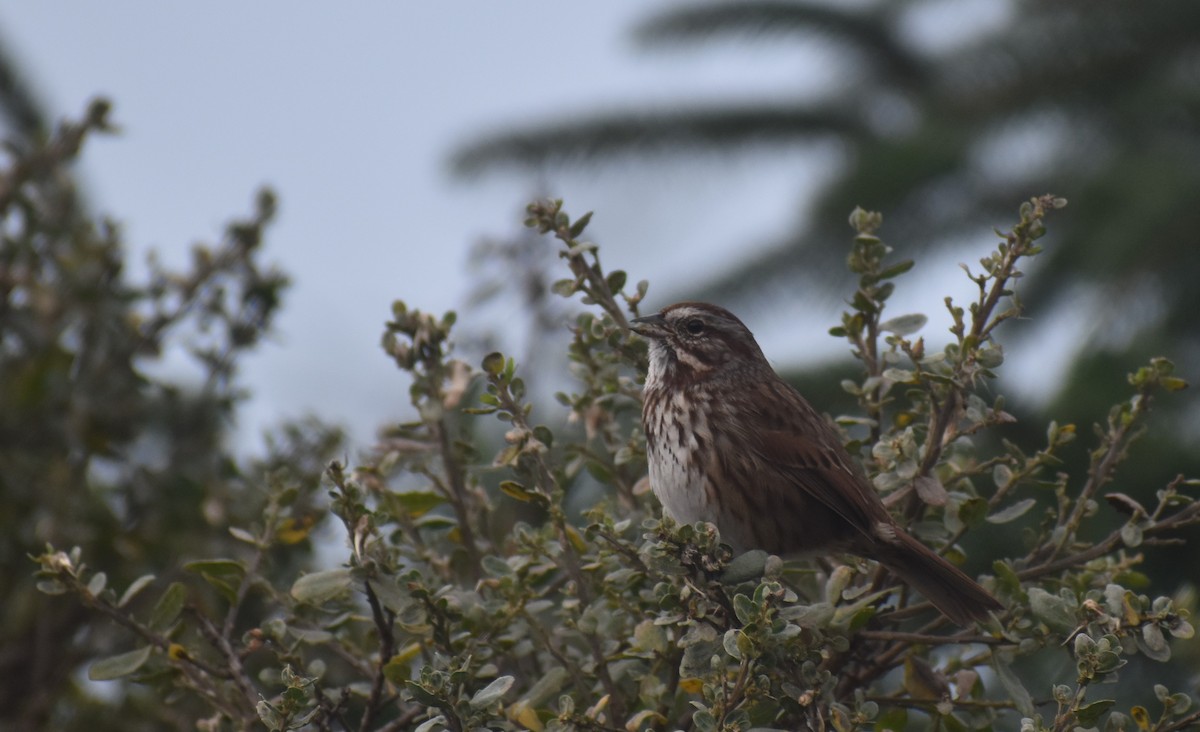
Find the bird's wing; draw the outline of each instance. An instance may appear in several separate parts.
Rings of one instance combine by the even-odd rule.
[[[764,464],[779,472],[786,482],[827,508],[857,530],[869,537],[873,537],[879,522],[890,522],[890,518],[871,486],[841,447],[835,432],[828,430],[827,438],[833,438],[835,447],[825,444],[820,435],[811,436],[792,430],[767,430],[760,433],[758,452]]]

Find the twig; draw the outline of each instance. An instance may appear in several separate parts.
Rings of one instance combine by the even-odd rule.
[[[394,732],[409,727],[419,716],[427,711],[427,708],[419,705],[413,705],[409,707],[395,719],[380,727],[377,732]]]
[[[927,699],[914,699],[901,697],[866,695],[865,699],[876,703],[911,708],[925,709],[939,704],[939,700]],[[949,698],[944,700],[956,707],[970,709],[1015,709],[1015,703],[1011,701],[960,699]]]
[[[1123,543],[1120,529],[1116,529],[1100,542],[1076,553],[1055,561],[1051,561],[1018,571],[1016,576],[1023,581],[1036,578],[1080,565],[1111,552]],[[1174,514],[1143,528],[1144,535],[1149,535],[1162,533],[1200,522],[1200,502],[1193,502]]]
[[[359,726],[360,732],[369,730],[376,714],[378,713],[385,681],[384,668],[394,654],[395,641],[393,630],[394,613],[390,610],[385,612],[371,586],[371,582],[368,580],[364,583],[366,596],[379,637],[380,660],[373,679],[371,692]]]
[[[1156,727],[1154,732],[1178,732],[1194,725],[1200,725],[1200,709],[1164,727]]]
[[[34,178],[53,170],[66,161],[76,158],[88,133],[94,131],[111,131],[108,116],[111,106],[107,100],[95,99],[90,104],[83,122],[68,124],[62,124],[46,145],[19,160],[6,174],[0,177],[0,215],[6,214],[9,207],[16,198],[22,185]]]
[[[481,558],[474,534],[470,513],[468,508],[469,496],[461,466],[453,457],[453,450],[444,419],[439,419],[430,424],[438,440],[442,461],[449,487],[447,494],[456,516],[463,544],[466,549],[469,560],[468,564],[473,575],[472,579],[478,579],[481,568]]]
[[[1135,428],[1149,403],[1149,394],[1143,389],[1140,399],[1134,400],[1129,419],[1120,421],[1115,425],[1110,424],[1110,430],[1106,436],[1107,444],[1103,453],[1099,459],[1093,459],[1089,467],[1088,478],[1075,501],[1075,505],[1068,517],[1059,523],[1063,529],[1061,539],[1050,551],[1048,559],[1052,559],[1060,554],[1073,539],[1088,509],[1088,504],[1102,486],[1110,482],[1116,467],[1124,457],[1129,444],[1137,434]]]
[[[255,710],[259,695],[244,667],[240,657],[229,640],[225,637],[205,614],[190,604],[186,609],[196,620],[200,631],[225,659],[232,680],[244,696],[250,710]]]
[[[994,636],[961,634],[957,635],[941,635],[913,632],[887,631],[877,631],[863,630],[857,635],[870,640],[893,641],[912,644],[933,645],[966,644],[1007,645],[1014,645],[1012,641]]]

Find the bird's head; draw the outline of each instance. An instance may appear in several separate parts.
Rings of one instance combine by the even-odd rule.
[[[634,319],[631,323],[632,330],[650,341],[650,380],[670,373],[689,380],[713,375],[732,369],[766,364],[765,359],[751,332],[738,318],[724,308],[711,304],[695,302],[682,302],[667,307],[658,313]]]

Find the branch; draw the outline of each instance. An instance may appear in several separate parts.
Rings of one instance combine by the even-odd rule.
[[[1116,529],[1100,542],[1088,548],[1055,561],[1051,561],[1021,570],[1016,573],[1019,579],[1023,580],[1033,579],[1077,566],[1112,552],[1123,543],[1120,529]],[[1200,522],[1200,500],[1190,504],[1171,516],[1160,520],[1144,528],[1143,532],[1146,537],[1164,533]]]
[[[444,418],[429,423],[434,431],[439,445],[439,449],[449,488],[446,494],[455,512],[463,544],[467,552],[469,560],[468,564],[473,574],[472,579],[478,580],[481,569],[481,557],[476,541],[469,510],[469,495],[461,466],[453,456],[453,449]]]
[[[29,181],[62,166],[65,162],[76,158],[88,133],[95,131],[110,131],[114,129],[107,120],[112,105],[107,100],[98,98],[92,101],[82,123],[63,123],[45,146],[19,159],[13,167],[0,177],[0,216],[6,215],[9,207],[18,196],[22,186]]]
[[[367,732],[380,708],[383,689],[385,681],[384,668],[394,654],[395,641],[393,630],[394,613],[389,610],[385,613],[368,579],[364,583],[366,597],[372,613],[372,617],[379,636],[379,644],[380,660],[373,679],[371,691],[359,728],[360,732]]]
[[[192,616],[197,620],[199,630],[205,637],[221,654],[228,666],[231,678],[244,697],[250,710],[256,710],[259,695],[245,669],[239,656],[228,639],[224,637],[208,617],[190,604],[187,609]]]

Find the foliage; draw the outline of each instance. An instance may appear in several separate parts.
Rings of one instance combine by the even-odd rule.
[[[84,661],[128,645],[108,620],[37,591],[29,575],[29,555],[47,544],[75,546],[104,572],[89,573],[84,605],[96,605],[117,586],[125,596],[119,610],[142,609],[135,597],[151,574],[161,576],[162,605],[137,626],[171,649],[162,632],[185,607],[209,617],[218,599],[171,582],[188,570],[218,576],[223,567],[187,562],[234,553],[239,542],[225,527],[247,524],[266,510],[293,525],[274,536],[289,549],[254,577],[291,575],[304,560],[310,543],[304,536],[313,484],[338,442],[337,433],[314,422],[287,425],[272,437],[269,454],[254,462],[236,460],[224,437],[243,395],[236,378],[238,361],[268,332],[288,281],[282,273],[261,263],[262,238],[276,206],[269,190],[259,194],[253,214],[230,224],[219,244],[195,246],[190,266],[175,271],[152,260],[142,282],[128,277],[120,230],[112,221],[91,219],[72,183],[70,165],[94,135],[113,131],[108,102],[96,100],[80,123],[64,123],[50,134],[9,145],[10,156],[0,171],[0,496],[0,593],[4,598],[0,636],[0,727],[7,729],[150,729],[203,710],[200,704],[167,708],[147,693],[132,692],[104,705],[74,674]],[[137,658],[99,664],[93,675],[112,676]],[[68,586],[49,582],[42,590],[65,591]]]
[[[1147,423],[1153,399],[1185,386],[1165,359],[1154,359],[1129,377],[1129,394],[1094,427],[1085,474],[1061,473],[1062,457],[1077,444],[1075,425],[1050,424],[1043,443],[981,453],[973,438],[1002,430],[1013,418],[987,389],[1004,358],[996,328],[1021,312],[1014,289],[1026,261],[1040,253],[1045,217],[1064,203],[1047,195],[1022,204],[1019,221],[969,273],[979,296],[968,304],[945,301],[954,322],[950,344],[935,351],[913,334],[925,323],[921,316],[883,317],[895,284],[912,263],[891,261],[878,214],[855,211],[848,264],[859,282],[834,336],[846,339],[865,369],[844,387],[858,401],[857,415],[839,419],[885,499],[918,535],[981,577],[1007,608],[975,629],[956,629],[865,561],[842,564],[837,557],[785,562],[756,551],[733,558],[710,525],[678,526],[661,519],[646,483],[638,385],[646,348],[625,326],[639,310],[648,285],[601,267],[597,245],[582,238],[590,215],[572,221],[557,200],[530,205],[528,225],[556,239],[568,273],[552,289],[584,306],[572,323],[569,353],[574,390],[557,395],[558,411],[530,402],[521,366],[501,353],[488,354],[477,369],[452,356],[455,315],[433,316],[396,302],[382,341],[385,352],[410,377],[414,420],[393,426],[355,468],[336,461],[328,466],[329,513],[340,522],[348,547],[339,564],[301,574],[276,571],[294,549],[294,502],[317,484],[265,479],[261,514],[229,518],[229,531],[243,549],[193,561],[175,583],[143,578],[115,584],[90,566],[89,552],[49,545],[37,558],[41,589],[79,601],[128,630],[123,652],[92,664],[90,676],[146,684],[162,700],[206,706],[202,729],[532,729],[537,730],[1014,728],[1067,730],[1084,728],[1179,730],[1200,721],[1188,694],[1167,686],[1174,657],[1196,648],[1169,638],[1192,639],[1193,592],[1150,597],[1138,568],[1145,549],[1174,542],[1178,528],[1200,521],[1194,481],[1180,477],[1161,487],[1152,506],[1105,489]],[[1161,663],[1118,702],[1111,686],[1132,657]],[[1003,555],[983,558],[969,549],[977,535],[1004,532]],[[1113,508],[1126,516],[1123,527],[1095,541],[1086,531]],[[1074,664],[1045,683],[1023,670],[1031,663],[1050,669],[1057,658]],[[579,496],[598,484],[604,497],[578,514]],[[502,445],[486,450],[495,418],[504,426]]]

